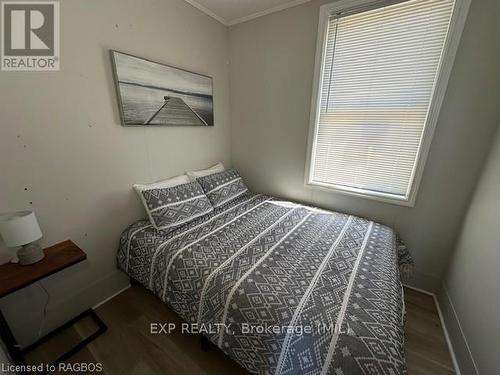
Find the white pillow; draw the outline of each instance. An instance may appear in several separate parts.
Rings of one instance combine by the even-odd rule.
[[[136,191],[142,199],[142,196],[141,192],[145,190],[168,188],[183,184],[189,183],[190,179],[185,175],[181,175],[173,177],[168,179],[148,184],[134,184],[133,186]]]
[[[203,177],[216,173],[222,172],[226,170],[225,169],[224,165],[220,162],[215,165],[207,169],[195,171],[189,171],[185,173],[189,177],[190,181],[194,181],[197,179],[195,178]]]

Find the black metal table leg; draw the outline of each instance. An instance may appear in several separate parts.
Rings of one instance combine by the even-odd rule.
[[[82,313],[54,330],[27,347],[23,349],[19,349],[14,337],[5,319],[0,310],[0,320],[1,336],[5,343],[12,359],[17,364],[25,364],[24,356],[44,343],[57,334],[73,325],[84,318],[89,317],[95,322],[98,327],[96,331],[84,339],[67,351],[58,357],[51,365],[56,365],[66,360],[79,351],[107,330],[107,326],[98,316],[93,309],[88,309]],[[38,374],[45,374],[43,372]]]
[[[12,332],[9,327],[0,309],[0,336],[6,346],[9,355],[13,361],[17,364],[24,364],[24,358]]]

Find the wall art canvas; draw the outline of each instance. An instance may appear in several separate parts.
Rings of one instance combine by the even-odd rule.
[[[111,55],[123,126],[214,126],[212,78],[202,75],[112,50]]]

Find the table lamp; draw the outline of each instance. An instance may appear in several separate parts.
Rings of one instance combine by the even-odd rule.
[[[13,247],[22,246],[17,253],[20,265],[26,265],[35,263],[43,259],[45,255],[40,245],[35,242],[41,238],[42,234],[34,212],[29,210],[10,213],[0,214],[0,234],[7,247]]]

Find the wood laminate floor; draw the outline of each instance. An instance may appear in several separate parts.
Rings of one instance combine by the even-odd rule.
[[[195,374],[247,374],[247,372],[217,349],[204,352],[200,350],[200,336],[183,334],[176,331],[170,334],[150,335],[150,322],[170,322],[181,323],[177,315],[158,299],[143,288],[139,287],[132,287],[99,307],[97,313],[108,326],[108,331],[70,359],[69,363],[93,362],[102,364],[103,368],[102,374],[112,375]],[[405,288],[405,298],[407,311],[406,336],[406,350],[409,375],[442,375],[454,373],[452,363],[436,307],[431,296]],[[64,350],[94,329],[93,324],[90,320],[81,322],[76,326],[60,334],[29,355],[27,359],[30,363],[49,362]]]

